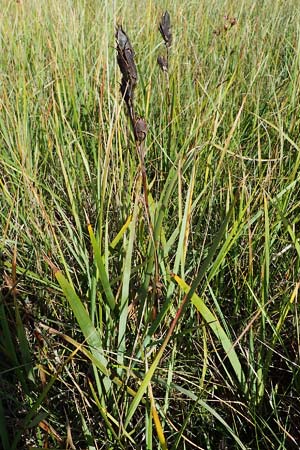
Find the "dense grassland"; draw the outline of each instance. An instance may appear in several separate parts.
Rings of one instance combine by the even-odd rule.
[[[272,450],[300,448],[300,332],[299,328],[300,196],[300,15],[296,0],[240,0],[166,1],[2,0],[0,20],[0,254],[0,447],[6,450],[33,448],[74,449],[199,449],[216,450],[235,449]],[[138,75],[135,97],[136,112],[148,123],[144,162],[139,155],[120,89],[120,74],[116,59],[115,25],[122,24],[134,46]],[[165,8],[170,12],[173,37],[167,74],[157,66],[157,56],[167,52],[157,27]]]

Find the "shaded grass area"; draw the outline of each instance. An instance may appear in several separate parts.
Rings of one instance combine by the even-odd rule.
[[[5,2],[0,20],[1,40],[0,63],[0,219],[1,223],[0,380],[0,443],[5,450],[27,448],[132,449],[297,449],[300,438],[299,302],[299,116],[299,14],[292,1],[188,2],[125,2],[45,1]],[[135,98],[137,116],[144,117],[148,125],[144,159],[148,199],[147,206],[140,162],[126,109],[119,93],[120,74],[117,66],[114,37],[116,23],[122,24],[134,46],[138,77]],[[157,26],[166,7],[170,13],[173,37],[167,75],[157,66],[157,57],[166,51]]]

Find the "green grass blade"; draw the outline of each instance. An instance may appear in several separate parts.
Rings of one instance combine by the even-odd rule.
[[[103,263],[99,245],[96,240],[91,224],[88,225],[88,230],[94,253],[96,264],[99,272],[99,276],[108,302],[109,306],[113,312],[114,308],[115,310],[116,304],[115,299],[113,294],[107,274],[105,267]]]
[[[107,359],[104,357],[102,349],[102,340],[98,332],[94,326],[88,314],[86,309],[80,299],[75,292],[73,288],[68,281],[58,269],[55,273],[55,276],[62,289],[63,292],[70,305],[75,316],[79,326],[86,340],[90,347],[91,352],[99,361],[104,367],[107,367],[108,363]],[[110,378],[104,377],[104,383],[107,391],[111,384]]]
[[[225,332],[220,323],[218,319],[210,310],[205,304],[203,300],[195,293],[192,294],[191,301],[197,309],[220,342],[229,360],[236,375],[238,381],[245,391],[248,389],[246,389],[245,380],[246,380],[241,364],[233,346],[233,344]],[[187,294],[190,292],[190,288],[178,275],[174,275],[175,280],[183,291]]]
[[[134,247],[135,236],[136,232],[136,228],[139,206],[141,183],[141,179],[137,186],[136,197],[134,206],[133,215],[129,228],[130,229],[126,250],[123,269],[121,297],[119,310],[120,310],[118,329],[118,363],[123,366],[124,360],[124,354],[126,350],[126,332],[128,316],[128,307],[130,288],[130,282],[132,267],[132,262]]]

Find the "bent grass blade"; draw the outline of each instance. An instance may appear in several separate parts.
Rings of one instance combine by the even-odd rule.
[[[104,356],[102,350],[102,341],[100,336],[98,332],[94,326],[83,304],[80,299],[77,295],[74,289],[64,276],[60,271],[56,269],[55,276],[75,316],[79,326],[86,340],[89,345],[91,352],[96,359],[105,367],[107,368],[108,362]],[[110,388],[111,384],[111,380],[106,376],[103,381],[105,387],[106,393]]]
[[[116,304],[115,300],[109,281],[102,258],[99,245],[98,244],[92,228],[91,224],[88,224],[88,230],[91,242],[93,248],[96,265],[99,272],[99,276],[108,302],[108,304],[112,311],[115,309]]]
[[[241,386],[246,390],[245,380],[245,376],[241,364],[237,355],[234,349],[233,344],[225,332],[220,323],[218,319],[210,310],[205,304],[203,300],[194,292],[191,298],[192,304],[196,307],[198,311],[209,326],[215,335],[220,341],[225,352],[230,362],[238,380]],[[173,277],[182,290],[187,294],[188,294],[190,290],[190,286],[183,280],[179,276],[174,274]]]

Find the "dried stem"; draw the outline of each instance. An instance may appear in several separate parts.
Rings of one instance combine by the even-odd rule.
[[[170,105],[170,101],[169,78],[169,54],[170,48],[172,44],[173,38],[171,30],[171,24],[169,12],[165,11],[162,16],[159,26],[159,30],[162,37],[164,41],[166,49],[166,56],[158,55],[157,62],[159,66],[164,73],[167,81],[167,97],[168,105]]]
[[[137,152],[139,157],[142,181],[142,186],[144,194],[144,203],[146,219],[148,224],[151,238],[153,242],[155,262],[155,280],[153,290],[154,291],[159,278],[158,269],[158,262],[156,244],[154,238],[154,230],[151,220],[148,196],[148,187],[146,169],[144,160],[145,152],[144,142],[147,134],[147,124],[145,119],[136,116],[134,101],[134,93],[137,83],[137,71],[134,58],[134,51],[129,39],[123,28],[119,25],[116,31],[117,53],[117,60],[122,76],[120,88],[120,91],[127,106],[128,112],[134,135]],[[162,29],[169,43],[171,43],[171,35],[168,31],[169,29],[166,23]]]

